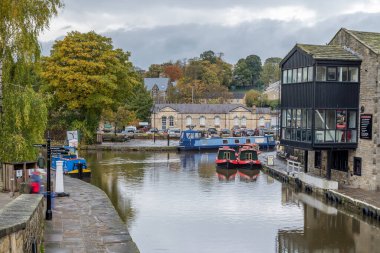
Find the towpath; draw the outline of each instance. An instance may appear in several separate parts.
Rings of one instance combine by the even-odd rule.
[[[70,193],[70,197],[62,197],[53,199],[54,204],[53,213],[53,219],[50,221],[45,221],[45,229],[44,244],[45,252],[64,253],[72,253],[89,252],[93,253],[100,252],[110,252],[137,253],[139,252],[126,227],[125,223],[123,223],[108,197],[104,192],[95,186],[77,179],[71,178],[64,176],[65,193]]]

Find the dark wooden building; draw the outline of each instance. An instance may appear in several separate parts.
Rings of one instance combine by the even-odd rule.
[[[323,150],[327,152],[327,178],[331,177],[331,169],[347,170],[348,164],[348,151],[357,149],[358,143],[358,126],[361,58],[340,46],[332,45],[314,45],[296,44],[294,48],[290,51],[280,64],[282,72],[281,85],[281,144],[305,150],[305,168],[307,168],[307,151],[315,151],[315,164],[322,157],[317,153]]]

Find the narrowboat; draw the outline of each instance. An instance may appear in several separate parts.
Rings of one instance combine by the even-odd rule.
[[[245,147],[240,148],[237,161],[239,168],[242,167],[242,168],[259,169],[261,168],[261,163],[259,159],[258,160],[258,155],[257,151],[253,148],[244,146]]]
[[[87,163],[86,159],[83,158],[78,156],[75,152],[75,148],[71,147],[64,147],[69,150],[69,154],[65,155],[59,154],[54,155],[52,158],[52,169],[56,170],[56,165],[57,161],[63,161],[63,170],[64,174],[66,174],[72,177],[79,177],[77,178],[85,177],[89,177],[91,174],[91,170],[87,167]]]
[[[236,167],[238,163],[236,154],[234,149],[227,146],[224,146],[220,148],[219,147],[216,159],[216,162],[217,166],[222,167],[232,168]]]
[[[181,133],[180,141],[178,148],[180,150],[194,150],[213,149],[217,149],[222,146],[227,146],[231,148],[235,148],[243,144],[257,144],[260,149],[273,149],[276,144],[273,135],[259,136],[253,136],[233,137],[219,138],[221,137],[202,138],[201,132],[196,130],[186,130]]]

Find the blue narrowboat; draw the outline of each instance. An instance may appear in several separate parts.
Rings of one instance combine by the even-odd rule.
[[[52,158],[52,162],[51,164],[53,169],[56,169],[56,162],[59,161],[63,161],[63,171],[64,173],[73,177],[81,177],[79,176],[87,177],[91,175],[91,171],[87,166],[87,164],[86,159],[79,157],[75,154],[75,148],[65,146],[66,149],[70,151],[71,154],[63,155],[54,155]],[[82,172],[82,175],[79,175],[80,171],[81,168]]]
[[[178,150],[192,150],[213,149],[217,149],[222,146],[226,146],[230,147],[235,148],[243,144],[255,144],[259,145],[260,149],[272,149],[275,147],[276,143],[272,135],[258,136],[231,137],[222,138],[218,137],[208,138],[202,138],[201,132],[196,130],[186,130],[181,133],[181,135]]]

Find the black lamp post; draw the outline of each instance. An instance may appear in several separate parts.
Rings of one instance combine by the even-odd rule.
[[[51,172],[50,168],[51,164],[51,142],[50,135],[48,132],[47,143],[47,147],[46,145],[47,151],[47,193],[46,191],[47,197],[47,201],[46,216],[46,220],[52,220],[51,200]]]

